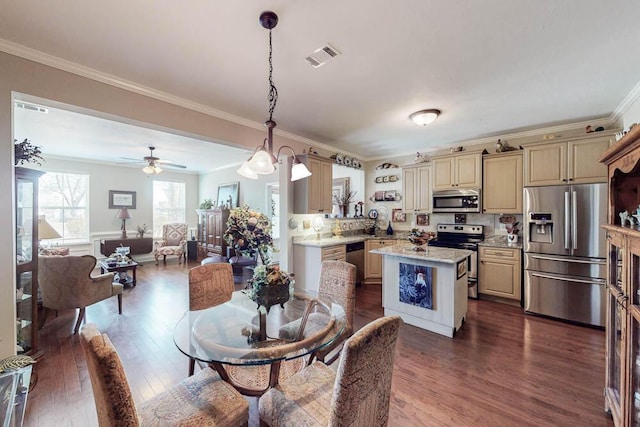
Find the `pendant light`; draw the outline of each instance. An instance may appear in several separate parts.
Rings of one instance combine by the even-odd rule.
[[[273,130],[276,126],[276,122],[272,119],[276,104],[278,95],[277,89],[274,84],[272,76],[273,72],[272,57],[272,37],[271,30],[278,24],[278,17],[274,12],[266,11],[260,15],[260,22],[263,27],[269,30],[269,93],[268,97],[269,101],[269,119],[264,123],[268,130],[267,138],[263,142],[263,144],[257,147],[251,157],[243,163],[237,172],[241,176],[252,179],[257,179],[259,175],[267,175],[275,172],[276,166],[279,162],[278,158],[282,149],[287,149],[291,151],[293,157],[293,161],[291,171],[291,182],[308,177],[311,173],[304,164],[297,159],[295,152],[291,147],[284,145],[280,147],[275,156],[273,153]]]

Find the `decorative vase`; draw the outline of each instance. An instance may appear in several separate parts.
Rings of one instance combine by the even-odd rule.
[[[292,275],[280,270],[278,265],[266,265],[268,266],[259,265],[254,270],[254,275],[249,282],[251,290],[250,297],[257,305],[265,307],[268,313],[271,307],[279,303],[283,309],[285,304],[290,298],[290,285],[292,281]]]
[[[390,220],[387,228],[386,231],[387,236],[388,235],[392,235],[393,233],[393,229],[391,223],[391,221]]]

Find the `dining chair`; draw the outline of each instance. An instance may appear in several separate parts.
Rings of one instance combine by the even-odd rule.
[[[78,317],[74,329],[74,334],[77,333],[84,318],[86,307],[116,295],[118,302],[118,312],[122,315],[122,300],[123,284],[113,283],[114,273],[109,273],[91,276],[96,264],[96,258],[90,255],[82,256],[38,256],[38,283],[42,298],[43,314],[39,327],[43,327],[49,310],[79,309]]]
[[[259,412],[261,425],[278,426],[291,425],[318,426],[343,426],[348,425],[371,426],[387,426],[395,347],[401,320],[399,316],[381,317],[366,325],[345,342],[336,372],[322,362],[317,361],[265,393],[259,400]]]
[[[99,426],[137,426],[141,425],[164,426],[174,425],[187,426],[244,426],[248,424],[249,412],[247,400],[228,384],[220,379],[212,369],[206,369],[146,401],[137,409],[121,361],[115,348],[106,334],[100,333],[94,324],[86,324],[81,331],[81,341],[86,360],[92,386]]]
[[[227,263],[208,263],[190,269],[188,277],[189,283],[189,311],[201,310],[215,306],[226,302],[230,300],[235,288],[232,269],[231,265]],[[195,368],[195,359],[190,357],[189,364],[189,376],[193,375]]]

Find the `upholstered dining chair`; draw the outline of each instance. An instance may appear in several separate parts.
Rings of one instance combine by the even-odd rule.
[[[43,316],[40,322],[40,328],[44,325],[49,310],[80,309],[73,333],[78,332],[81,323],[85,316],[85,307],[117,295],[119,314],[122,314],[122,298],[123,284],[113,283],[114,273],[109,273],[93,276],[91,274],[96,264],[96,258],[90,255],[81,256],[38,256],[38,280],[42,298]]]
[[[322,362],[317,361],[265,393],[259,400],[259,411],[261,423],[271,426],[298,425],[311,426],[342,426],[353,425],[374,427],[387,425],[395,348],[401,320],[399,316],[381,317],[366,325],[345,342],[336,372]]]
[[[232,270],[232,266],[227,263],[208,263],[190,269],[188,277],[189,281],[189,311],[201,310],[224,303],[230,300],[234,291],[234,282]],[[189,376],[193,375],[195,367],[195,359],[190,358],[189,363]]]
[[[187,231],[188,225],[184,223],[172,223],[163,225],[162,240],[155,242],[154,257],[157,266],[160,256],[164,257],[162,262],[166,263],[166,255],[177,255],[181,264],[184,258],[186,263],[186,251]]]
[[[141,425],[162,426],[247,426],[249,414],[248,403],[233,387],[220,379],[212,369],[206,369],[148,400],[137,408],[132,395],[123,366],[116,350],[107,335],[99,332],[95,325],[87,324],[81,330],[81,341],[90,377],[98,419],[99,426],[137,426]]]

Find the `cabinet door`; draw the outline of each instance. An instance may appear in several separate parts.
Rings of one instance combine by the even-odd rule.
[[[482,167],[480,154],[473,154],[454,157],[454,185],[458,188],[479,188],[481,185],[481,167]]]
[[[433,188],[441,190],[444,189],[451,189],[454,185],[454,163],[453,158],[445,158],[441,159],[437,159],[433,160]]]
[[[396,245],[396,240],[367,240],[365,243],[365,280],[372,283],[381,283],[382,275],[382,255],[369,253],[371,251],[386,246]]]
[[[601,138],[579,141],[574,141],[568,142],[568,181],[575,184],[588,183],[607,182],[607,166],[599,162],[598,160],[602,153],[608,149],[610,144],[610,136]]]
[[[431,167],[421,167],[417,169],[416,184],[417,189],[415,194],[417,195],[415,205],[415,210],[425,213],[431,212],[432,200],[431,180],[432,182],[431,173]]]
[[[402,174],[402,191],[403,199],[402,197],[403,211],[406,212],[411,212],[417,210],[416,199],[415,195],[417,194],[418,190],[416,186],[418,170],[417,168],[409,168],[407,169],[403,169]]]
[[[560,143],[555,143],[526,147],[524,151],[525,171],[524,186],[560,185],[566,182],[567,176],[566,166],[567,164],[567,145],[565,141]]]
[[[332,163],[318,158],[308,157],[307,166],[312,174],[311,176],[303,180],[299,180],[294,183],[294,187],[295,201],[294,200],[295,213],[305,214],[322,213],[330,213],[332,206]]]
[[[478,289],[480,293],[506,298],[520,300],[521,296],[521,278],[520,255],[519,250],[511,249],[480,248],[479,278]]]
[[[485,213],[511,213],[522,214],[522,207],[523,187],[522,154],[501,157],[485,158],[483,162],[483,202],[482,206]]]

